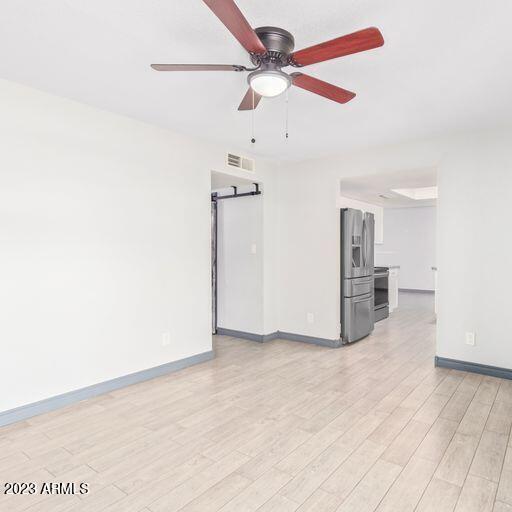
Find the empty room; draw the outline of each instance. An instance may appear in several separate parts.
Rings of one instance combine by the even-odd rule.
[[[162,0],[3,0],[0,11],[0,512],[512,512],[512,335],[503,321],[512,314],[511,232],[512,210],[512,33],[509,28],[512,5],[507,1],[333,0],[195,0],[191,2]]]

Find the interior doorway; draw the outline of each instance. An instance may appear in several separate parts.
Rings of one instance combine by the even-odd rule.
[[[261,261],[262,213],[260,197],[262,193],[259,183],[250,179],[212,171],[211,176],[211,276],[212,335],[229,331],[252,331],[253,321],[259,321],[259,313],[251,301],[260,295],[254,286],[261,286],[261,278],[259,268]]]
[[[368,295],[373,294],[374,306],[373,310],[374,320],[373,326],[363,325],[365,333],[372,332],[376,324],[391,318],[395,310],[412,305],[430,309],[435,322],[435,296],[437,285],[436,247],[437,217],[437,177],[435,169],[393,172],[359,176],[340,180],[338,206],[348,212],[347,219],[368,214],[373,227],[372,248],[372,271],[366,270],[365,276],[373,275],[373,290],[368,290]],[[352,276],[349,271],[355,266],[348,261],[343,267],[343,246],[341,256],[343,277],[352,279],[342,279],[340,289],[342,337],[344,332],[344,312],[350,304],[346,297],[355,302],[361,298],[358,294],[359,288],[354,293],[353,286],[349,289],[346,282],[353,285],[354,279],[363,280],[361,276]],[[358,233],[353,221],[347,228],[349,242],[357,248],[358,240],[367,238]],[[358,318],[345,314],[354,324]]]
[[[212,305],[212,335],[217,334],[217,238],[218,234],[217,223],[218,222],[217,215],[217,202],[212,197],[211,204],[211,283]]]

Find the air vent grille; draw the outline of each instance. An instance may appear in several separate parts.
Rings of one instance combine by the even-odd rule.
[[[231,153],[227,153],[227,164],[229,167],[233,167],[244,170],[250,172],[255,172],[255,161],[252,159]]]

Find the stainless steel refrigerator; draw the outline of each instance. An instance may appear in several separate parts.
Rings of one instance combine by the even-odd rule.
[[[354,209],[341,209],[341,339],[344,344],[356,341],[370,334],[374,328],[374,218],[373,214]]]

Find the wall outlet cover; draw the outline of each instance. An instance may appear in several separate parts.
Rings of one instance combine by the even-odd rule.
[[[162,346],[169,346],[171,342],[171,339],[170,332],[164,332],[163,334],[162,332],[161,342]]]
[[[465,340],[466,344],[471,346],[475,346],[475,333],[473,332],[466,332],[465,336]]]
[[[312,313],[307,313],[307,322],[311,324],[314,323],[314,314]]]

